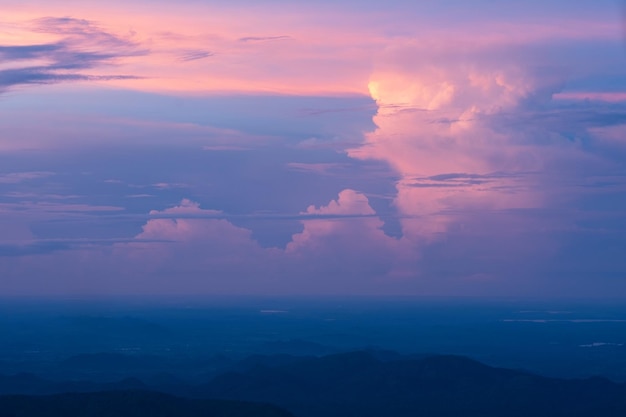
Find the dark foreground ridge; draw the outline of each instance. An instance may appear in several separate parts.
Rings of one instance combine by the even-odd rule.
[[[114,391],[108,392],[59,394],[48,396],[0,396],[0,417],[293,417],[290,413],[270,405],[231,401],[186,399],[161,393],[140,391]]]
[[[503,417],[626,417],[626,386],[600,377],[574,380],[548,378],[521,371],[491,367],[461,356],[404,356],[390,352],[366,352],[337,354],[321,357],[253,356],[231,367],[231,371],[197,384],[179,381],[174,376],[140,380],[130,377],[117,383],[105,384],[85,381],[61,382],[40,379],[34,375],[18,375],[0,378],[0,392],[18,394],[47,394],[73,391],[73,394],[46,396],[0,396],[0,417],[68,417],[199,416],[216,417],[275,416],[320,417]]]
[[[365,351],[305,360],[291,364],[272,368],[262,367],[242,373],[232,373],[219,376],[202,389],[208,397],[269,402],[284,407],[300,417],[378,417],[382,416],[403,417],[417,416],[440,417],[581,417],[585,416],[626,417],[626,386],[601,378],[570,380],[546,378],[518,371],[490,367],[464,357],[450,356],[434,356],[429,358],[382,361]]]

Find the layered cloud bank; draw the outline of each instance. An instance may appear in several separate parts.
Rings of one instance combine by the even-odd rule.
[[[168,1],[134,4],[53,2],[9,3],[0,26],[0,226],[0,287],[7,293],[282,293],[611,295],[626,287],[624,212],[626,208],[626,72],[619,8],[614,3],[512,2],[498,7],[426,4],[329,3],[271,2],[263,9],[240,0],[225,8],[190,0],[175,7]]]

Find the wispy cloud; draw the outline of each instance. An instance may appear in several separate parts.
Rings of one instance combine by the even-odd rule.
[[[244,37],[237,39],[241,42],[262,42],[267,41],[284,40],[288,40],[293,38],[290,36],[285,35],[281,35],[279,36],[250,36]]]
[[[53,202],[24,202],[19,204],[11,203],[0,203],[0,213],[7,212],[17,212],[24,213],[28,212],[33,213],[53,213],[58,214],[58,213],[71,215],[75,214],[90,213],[103,213],[123,211],[125,209],[117,206],[101,205],[77,204],[64,204]]]
[[[32,21],[28,27],[29,31],[59,37],[55,42],[27,45],[0,45],[0,59],[6,68],[0,71],[0,92],[15,86],[34,84],[47,84],[71,81],[95,81],[129,79],[139,78],[137,76],[126,74],[95,74],[85,72],[89,70],[96,70],[102,67],[114,65],[119,59],[145,55],[149,52],[132,40],[132,36],[123,37],[107,32],[92,21],[82,19],[46,17]]]
[[[479,185],[485,188],[495,189],[496,188],[501,189],[503,180],[506,181],[507,184],[516,179],[522,179],[526,176],[536,174],[532,172],[525,173],[523,172],[495,172],[497,173],[481,174],[455,173],[443,174],[425,177],[415,178],[413,182],[407,182],[404,186],[420,188],[428,188],[471,187]]]
[[[324,175],[335,175],[339,171],[345,170],[350,166],[345,163],[309,163],[291,162],[287,164],[287,169],[298,172],[307,172],[319,174]]]
[[[41,241],[38,241],[26,244],[0,244],[0,257],[13,257],[46,254],[62,250],[68,250],[72,248],[72,245],[64,242],[59,242],[53,241],[49,242]]]
[[[164,240],[128,238],[84,238],[80,239],[43,239],[17,243],[0,241],[0,258],[5,257],[19,257],[37,255],[46,255],[54,252],[76,250],[87,250],[113,246],[117,244],[121,244],[135,242],[140,242],[143,244],[171,243],[171,240]]]
[[[0,184],[15,184],[20,183],[26,181],[49,177],[56,174],[52,172],[38,171],[29,171],[27,172],[19,172],[3,174],[0,174]]]
[[[214,55],[214,53],[210,51],[206,50],[184,50],[179,55],[179,60],[183,62],[193,61],[202,59],[210,57]]]
[[[0,46],[0,55],[4,61],[36,59],[48,56],[57,52],[64,47],[60,44],[40,44],[38,45],[14,46]]]

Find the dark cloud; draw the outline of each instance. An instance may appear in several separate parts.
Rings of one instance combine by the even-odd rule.
[[[547,134],[554,133],[561,138],[587,137],[589,129],[593,128],[613,126],[626,124],[626,105],[622,103],[601,103],[585,101],[578,103],[557,103],[552,101],[549,106],[545,104],[532,107],[522,107],[514,112],[505,112],[483,117],[483,121],[490,127],[496,131],[503,132],[512,130],[518,132],[518,137],[528,144],[546,145]]]
[[[25,68],[21,69],[0,71],[0,88],[19,85],[34,84],[43,84],[56,83],[66,81],[101,81],[123,79],[133,79],[138,77],[127,75],[90,75],[73,73],[69,74],[57,73],[44,67],[34,67],[30,68]]]
[[[422,188],[441,188],[464,187],[469,187],[477,185],[493,184],[502,179],[515,179],[524,177],[526,175],[532,175],[532,173],[516,172],[494,172],[496,173],[481,174],[459,173],[449,173],[436,175],[432,176],[415,178],[413,183],[410,184],[411,187]],[[492,189],[499,189],[504,188],[501,186],[493,186]],[[510,188],[508,185],[506,188]]]
[[[48,254],[62,251],[91,249],[107,247],[111,247],[117,244],[135,243],[148,244],[154,244],[173,243],[172,240],[165,239],[111,238],[81,238],[77,239],[41,239],[26,243],[0,243],[0,258],[5,257],[17,257]]]
[[[132,75],[116,74],[94,75],[85,73],[83,71],[112,64],[120,58],[145,55],[149,52],[142,48],[129,37],[125,38],[107,32],[90,21],[71,18],[58,18],[48,17],[35,20],[33,30],[38,32],[62,35],[63,39],[57,42],[46,44],[22,45],[18,46],[8,45],[0,46],[0,60],[4,62],[18,62],[26,60],[40,60],[48,63],[41,65],[31,65],[8,69],[0,71],[0,92],[14,86],[34,84],[46,84],[70,81],[98,81],[105,80],[139,78]]]
[[[73,247],[71,244],[63,242],[53,241],[48,242],[44,241],[30,243],[18,245],[19,244],[0,244],[0,257],[14,257],[46,254],[62,250],[68,250]]]
[[[3,61],[33,59],[52,54],[62,49],[62,45],[53,43],[54,44],[44,44],[20,46],[0,46],[0,56]]]

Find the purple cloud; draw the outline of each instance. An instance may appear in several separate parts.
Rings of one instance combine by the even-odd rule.
[[[0,91],[20,85],[37,84],[48,84],[69,81],[99,81],[129,79],[134,79],[139,77],[131,75],[109,74],[88,74],[83,71],[113,64],[117,59],[146,55],[148,51],[132,40],[119,37],[103,30],[94,23],[87,20],[68,18],[58,18],[46,17],[34,21],[32,31],[48,34],[60,35],[62,39],[54,43],[29,45],[0,45],[0,59],[7,63],[14,63],[18,64],[22,61],[46,61],[46,65],[26,65],[13,68],[0,70]]]

